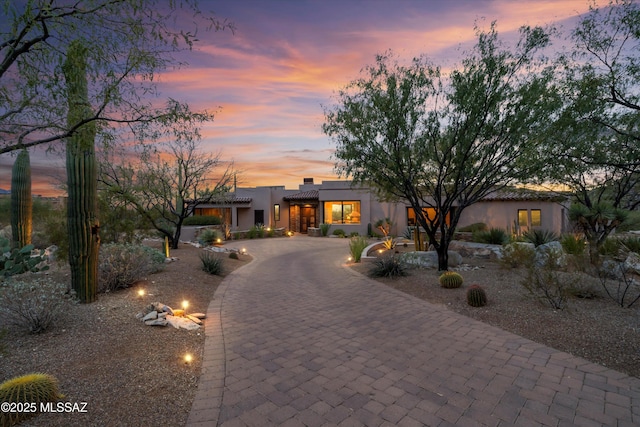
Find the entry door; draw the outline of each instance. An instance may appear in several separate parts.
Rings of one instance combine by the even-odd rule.
[[[260,224],[264,225],[264,210],[255,210],[254,213],[254,223],[255,225]]]
[[[305,233],[309,227],[315,227],[315,208],[311,207],[301,207],[301,215],[300,232]]]

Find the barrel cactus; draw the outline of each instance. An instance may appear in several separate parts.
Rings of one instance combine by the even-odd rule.
[[[485,290],[480,286],[475,284],[468,287],[466,295],[468,304],[473,307],[481,307],[487,305],[487,296]]]
[[[31,243],[32,225],[32,206],[31,183],[31,173],[29,153],[26,149],[23,149],[16,158],[12,170],[11,193],[11,212],[12,246],[15,248],[21,248]]]
[[[59,391],[57,379],[51,375],[39,373],[33,373],[10,379],[0,385],[0,402],[28,404],[36,405],[37,410],[40,411],[40,403],[50,402],[54,402],[63,397]],[[20,411],[14,412],[2,411],[0,414],[0,426],[8,426],[15,425],[22,421],[29,416],[34,414],[34,412]]]
[[[439,282],[441,287],[449,289],[458,288],[462,285],[463,281],[463,277],[459,273],[451,271],[445,271],[439,278]]]

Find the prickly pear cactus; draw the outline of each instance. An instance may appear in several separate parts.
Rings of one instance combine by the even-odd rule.
[[[467,289],[467,293],[466,295],[468,304],[473,307],[481,307],[487,305],[487,296],[485,290],[481,286],[477,285],[472,285]]]
[[[17,248],[21,248],[31,243],[32,225],[32,206],[31,183],[31,173],[29,153],[25,148],[18,155],[14,163],[12,170],[11,193],[11,213],[12,247]]]
[[[439,278],[439,282],[441,287],[450,289],[454,288],[458,288],[462,285],[463,281],[463,277],[459,273],[451,271],[445,271]]]

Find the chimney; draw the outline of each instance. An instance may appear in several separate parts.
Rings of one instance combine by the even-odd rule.
[[[303,178],[303,184],[305,185],[310,184],[314,184],[314,179],[312,178]]]

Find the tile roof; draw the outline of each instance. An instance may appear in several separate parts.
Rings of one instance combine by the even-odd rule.
[[[296,200],[318,200],[319,198],[319,191],[317,190],[308,190],[308,191],[297,193],[287,196],[283,197],[285,201]]]
[[[567,196],[557,192],[549,191],[537,191],[525,189],[502,189],[490,193],[481,199],[483,201],[556,201],[566,200]]]

